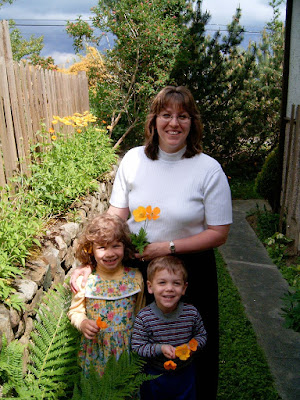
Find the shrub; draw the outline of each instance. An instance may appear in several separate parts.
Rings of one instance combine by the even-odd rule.
[[[280,190],[281,182],[281,173],[280,168],[278,146],[268,155],[262,168],[262,169],[257,176],[255,184],[255,188],[258,194],[268,201],[273,211],[277,211],[279,206],[278,201],[278,194]]]
[[[297,332],[300,332],[300,289],[297,289],[294,293],[290,292],[286,293],[284,297],[283,296],[284,306],[282,309],[285,319],[285,326],[294,330]]]

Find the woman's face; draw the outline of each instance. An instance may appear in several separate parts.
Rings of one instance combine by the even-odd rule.
[[[186,139],[190,131],[191,124],[191,120],[189,114],[184,110],[175,105],[169,104],[160,112],[156,119],[156,128],[158,133],[159,139],[159,145],[162,150],[168,153],[174,153],[178,151],[183,148],[186,144]]]

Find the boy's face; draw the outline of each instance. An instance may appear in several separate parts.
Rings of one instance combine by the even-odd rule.
[[[148,288],[148,292],[154,295],[156,303],[160,310],[164,313],[169,313],[175,310],[181,297],[184,295],[187,287],[187,282],[185,283],[182,276],[180,272],[174,274],[166,270],[162,270],[155,273],[152,282],[147,281]]]

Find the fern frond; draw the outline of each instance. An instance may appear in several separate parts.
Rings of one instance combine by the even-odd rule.
[[[30,359],[28,381],[35,381],[36,386],[41,389],[43,398],[57,399],[59,394],[65,396],[65,390],[72,386],[79,372],[78,361],[79,332],[71,325],[67,315],[71,299],[71,292],[59,284],[55,289],[49,291],[45,297],[37,313],[37,321],[34,326],[34,330],[31,335],[32,344],[29,346],[30,352]]]
[[[0,383],[3,385],[2,390],[3,395],[11,394],[16,385],[23,380],[23,355],[25,346],[21,344],[17,341],[13,341],[8,344],[5,334],[2,338],[2,348],[0,354]]]
[[[142,373],[142,369],[145,363],[137,354],[124,352],[117,361],[113,355],[107,362],[104,374],[101,378],[92,365],[91,367],[89,377],[85,377],[82,373],[79,385],[75,385],[72,400],[119,400],[132,399],[137,392],[140,386],[143,382],[155,378],[152,376],[148,376]]]

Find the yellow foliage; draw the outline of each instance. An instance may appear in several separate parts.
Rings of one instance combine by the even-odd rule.
[[[105,67],[104,58],[99,51],[95,48],[91,46],[87,46],[86,51],[86,56],[80,56],[81,60],[73,64],[67,69],[61,69],[60,72],[71,74],[76,74],[81,71],[85,71],[87,74],[89,80],[89,84],[90,88],[94,87],[98,83],[108,79],[109,77]]]

